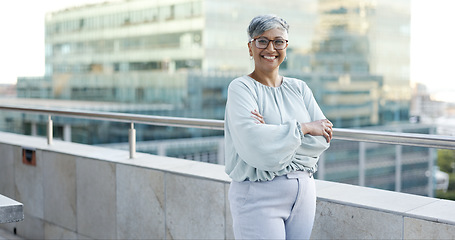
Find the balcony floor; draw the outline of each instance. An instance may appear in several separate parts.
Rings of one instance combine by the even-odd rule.
[[[12,234],[9,232],[1,228],[0,229],[0,240],[15,240],[24,239],[22,238],[21,238],[16,235]]]

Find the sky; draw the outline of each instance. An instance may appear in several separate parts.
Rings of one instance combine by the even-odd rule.
[[[452,25],[455,21],[455,14],[451,14],[455,8],[455,0],[411,0],[411,61],[410,72],[411,82],[417,82],[425,84],[438,100],[455,101],[455,73],[453,63],[455,63],[455,32]],[[75,6],[90,3],[105,2],[103,0],[14,0],[3,6],[0,11],[0,28],[2,32],[0,39],[0,83],[16,83],[17,76],[44,76],[44,16],[46,12],[59,10],[69,6]]]
[[[425,83],[436,100],[455,102],[455,33],[453,25],[455,22],[455,16],[453,12],[455,8],[455,1],[451,0],[411,0],[411,66],[410,73],[412,82]]]
[[[1,32],[0,39],[0,84],[5,83],[16,83],[17,76],[44,76],[44,25],[45,13],[64,9],[70,6],[75,6],[93,3],[103,2],[106,0],[14,0],[4,4],[0,9],[0,28]]]

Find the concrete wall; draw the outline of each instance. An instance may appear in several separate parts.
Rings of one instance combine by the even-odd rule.
[[[128,152],[124,151],[58,141],[48,147],[45,139],[7,133],[0,133],[0,194],[14,199],[24,204],[25,220],[17,223],[0,224],[0,227],[28,239],[75,239],[232,239],[233,235],[227,193],[230,180],[224,172],[224,166],[138,153],[136,159],[128,159]],[[455,238],[455,202],[355,186],[324,181],[317,181],[318,199],[315,225],[312,238],[317,239],[378,239]],[[36,148],[36,166],[25,165],[22,161],[22,147]]]

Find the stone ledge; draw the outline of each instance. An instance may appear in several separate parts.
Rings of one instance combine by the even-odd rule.
[[[446,200],[397,192],[364,187],[346,184],[317,180],[317,195],[319,200],[336,203],[349,206],[362,208],[389,213],[402,216],[424,220],[455,225],[455,215],[450,213],[455,213],[455,201]]]
[[[23,220],[24,218],[23,204],[16,201],[12,199],[6,197],[2,195],[0,195],[0,223],[5,223],[18,222]]]

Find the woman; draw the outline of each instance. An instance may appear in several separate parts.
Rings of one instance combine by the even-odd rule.
[[[250,56],[254,59],[255,67],[253,72],[232,81],[229,86],[225,117],[226,172],[232,179],[229,191],[229,198],[233,222],[234,234],[237,239],[302,239],[310,237],[314,220],[316,203],[315,184],[312,175],[317,169],[317,161],[322,152],[327,149],[332,138],[332,123],[326,119],[305,82],[296,79],[279,76],[279,66],[285,60],[288,43],[288,25],[285,20],[273,15],[263,15],[253,18],[248,28],[249,41],[248,45]]]

